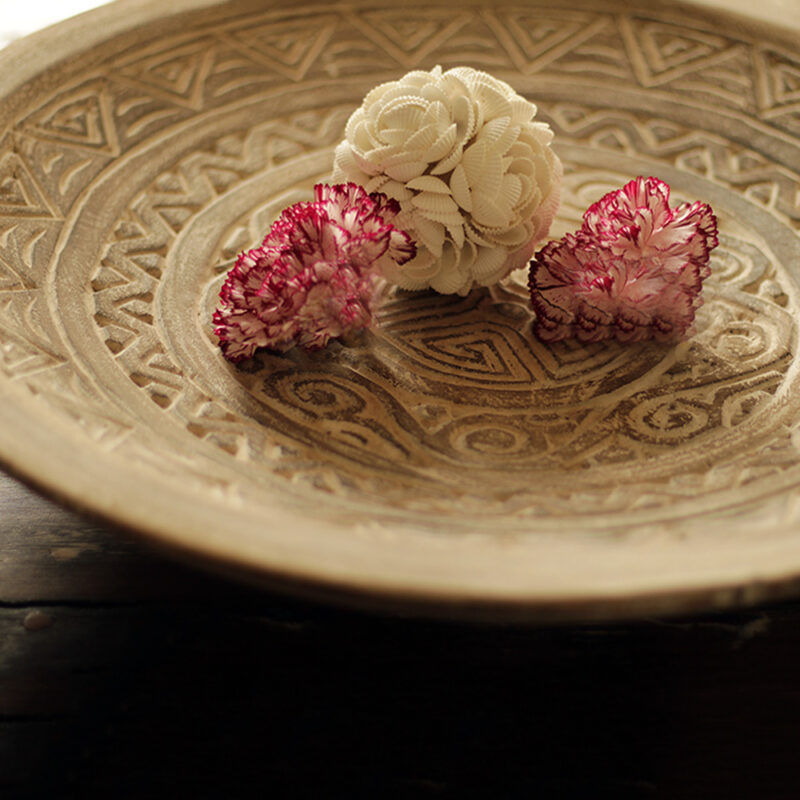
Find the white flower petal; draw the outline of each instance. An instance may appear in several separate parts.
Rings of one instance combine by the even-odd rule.
[[[472,197],[467,177],[463,165],[458,164],[452,172],[450,182],[450,189],[453,197],[465,212],[472,212]]]
[[[468,241],[473,242],[475,245],[483,247],[491,247],[494,245],[487,239],[472,225],[468,223],[465,223],[464,228]]]
[[[533,123],[530,128],[532,133],[538,144],[545,147],[550,145],[554,137],[554,134],[551,128],[545,123]]]
[[[409,139],[408,130],[400,128],[388,128],[381,131],[381,138],[384,143],[393,147],[393,148],[406,145]]]
[[[364,111],[360,108],[353,113],[346,124],[345,133],[345,142],[352,142],[354,139],[356,131],[366,118]]]
[[[418,128],[423,118],[427,103],[418,98],[404,96],[397,99],[377,117],[378,128],[381,132],[381,139],[385,135],[384,131],[390,129],[413,130]]]
[[[438,64],[434,69],[429,72],[418,70],[407,73],[399,83],[403,85],[423,87],[429,84],[431,80],[441,78],[442,74],[442,68]]]
[[[423,192],[429,192],[450,195],[451,191],[449,186],[442,179],[429,175],[423,175],[408,182],[407,187],[413,190]]]
[[[463,225],[463,221],[460,217],[458,224],[453,224],[447,225],[447,231],[452,241],[458,248],[462,248],[465,244],[466,238]]]
[[[425,211],[433,211],[439,213],[457,214],[460,220],[459,206],[449,195],[433,192],[421,192],[413,197],[411,202],[415,206]]]
[[[458,212],[439,211],[434,209],[417,209],[416,217],[420,217],[449,226],[458,225],[463,225],[463,216]]]
[[[510,100],[511,112],[511,118],[513,123],[523,125],[530,122],[535,115],[537,111],[536,105],[528,101],[521,97],[517,97]],[[533,123],[538,126],[542,123]],[[549,131],[549,127],[544,126]]]
[[[441,160],[431,172],[433,175],[444,175],[452,171],[453,168],[458,164],[462,157],[463,149],[463,143],[459,143],[445,159]]]
[[[408,161],[384,167],[384,172],[393,179],[401,182],[405,182],[420,175],[429,165],[423,161]]]
[[[429,287],[431,279],[439,270],[439,259],[433,257],[430,253],[422,251],[415,258],[401,266],[394,265],[398,268],[393,272],[386,270],[383,276],[392,281],[402,288],[416,290]]]
[[[426,155],[428,163],[433,163],[442,159],[452,151],[457,141],[457,134],[456,125],[452,124],[444,131],[440,135],[428,151]]]
[[[512,173],[503,175],[500,193],[500,200],[504,207],[510,211],[514,209],[522,195],[522,190],[523,186],[520,178]]]
[[[451,110],[451,117],[456,125],[458,138],[461,141],[468,141],[474,135],[478,122],[478,116],[476,112],[474,103],[467,96],[458,96],[453,99]]]
[[[365,175],[351,148],[347,146],[347,142],[343,142],[335,149],[334,159],[333,178],[335,182],[340,182],[344,179],[355,179],[359,184],[361,181],[361,177]]]
[[[392,145],[382,144],[381,146],[370,150],[358,152],[359,157],[365,162],[376,165],[384,166],[388,163],[392,163],[392,158],[396,162],[402,162],[408,160],[408,157],[402,148]]]
[[[387,195],[387,196],[400,202],[409,200],[413,197],[413,193],[406,186],[404,181],[400,181],[389,179],[387,179],[386,183],[381,187],[380,191]]]
[[[480,248],[472,264],[472,272],[474,277],[479,280],[502,270],[509,253],[501,248]]]
[[[500,192],[503,177],[502,160],[499,156],[490,152],[478,141],[465,153],[462,161],[468,182],[472,191],[473,199],[473,215],[475,205],[481,197],[484,201],[495,196]]]
[[[423,88],[423,95],[425,100],[428,104],[422,122],[423,125],[432,125],[440,132],[450,125],[452,121],[447,97],[437,86],[431,85]]]
[[[510,116],[512,111],[509,100],[504,95],[496,86],[485,83],[481,83],[477,89],[477,93],[483,114],[484,120],[490,121],[498,117]]]
[[[518,137],[517,129],[511,127],[510,117],[499,117],[485,124],[478,135],[478,140],[483,141],[494,149],[504,153]],[[502,141],[510,132],[510,141],[502,148],[498,146],[498,142]]]
[[[443,294],[458,293],[466,294],[472,284],[472,277],[469,271],[460,269],[459,265],[462,257],[462,253],[449,245],[442,257],[442,267],[431,280],[431,288]]]
[[[488,243],[491,247],[512,248],[516,249],[521,246],[527,241],[531,240],[534,228],[530,220],[525,220],[524,222],[520,221],[517,225],[504,229],[493,228],[477,228],[478,231]]]
[[[430,150],[438,138],[440,134],[437,128],[434,124],[426,124],[410,136],[408,131],[404,132],[406,138],[404,147],[409,151],[420,152],[424,152],[426,156],[426,160],[431,161],[427,156]]]
[[[502,229],[508,218],[508,214],[506,210],[495,202],[493,198],[487,198],[477,191],[473,205],[472,219],[478,226],[493,229]]]
[[[445,228],[443,224],[428,219],[419,214],[414,217],[413,231],[414,238],[433,254],[437,257],[441,256],[443,246],[445,239]]]

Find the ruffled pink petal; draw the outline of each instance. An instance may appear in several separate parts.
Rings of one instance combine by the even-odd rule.
[[[220,304],[212,317],[224,356],[235,363],[246,359],[261,347],[281,352],[297,346],[310,350],[322,348],[331,340],[371,326],[376,293],[376,278],[383,260],[389,258],[399,264],[413,257],[417,249],[408,235],[392,224],[399,209],[396,203],[378,194],[367,194],[363,188],[352,183],[332,186],[316,185],[314,202],[299,203],[287,208],[273,225],[259,248],[242,253],[227,276],[220,293]]]
[[[653,338],[660,341],[676,341],[688,336],[701,303],[702,282],[710,275],[709,255],[718,242],[716,218],[708,205],[700,202],[669,208],[670,187],[660,179],[639,177],[590,206],[584,215],[580,230],[542,248],[531,263],[529,282],[532,304],[537,316],[533,330],[546,341],[574,338],[586,342],[610,338],[626,342]]]

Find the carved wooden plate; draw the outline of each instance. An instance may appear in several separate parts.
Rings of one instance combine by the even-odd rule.
[[[397,10],[375,0],[301,5],[191,0],[168,4],[128,0],[21,41],[0,55],[0,452],[7,465],[55,496],[184,554],[272,586],[363,604],[450,615],[538,619],[596,618],[727,606],[786,594],[800,586],[800,393],[797,352],[800,287],[800,52],[798,36],[668,4],[534,0],[475,4],[434,0]],[[564,199],[555,235],[573,228],[586,205],[637,174],[655,174],[671,183],[677,198],[711,202],[720,220],[721,237],[695,338],[682,346],[543,344],[533,339],[522,275],[464,298],[385,290],[381,327],[347,348],[337,343],[317,354],[264,355],[240,370],[222,360],[208,322],[224,274],[238,250],[257,243],[277,213],[327,176],[346,118],[373,84],[440,63],[488,69],[538,103],[566,167]]]

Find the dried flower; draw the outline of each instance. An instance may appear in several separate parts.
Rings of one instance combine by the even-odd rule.
[[[314,202],[298,203],[286,209],[274,224],[259,248],[241,253],[227,276],[220,293],[221,302],[213,317],[223,354],[234,363],[251,356],[258,347],[284,352],[295,345],[311,350],[323,348],[329,340],[369,326],[372,322],[377,272],[388,264],[402,263],[414,257],[415,247],[408,234],[396,228],[394,222],[399,209],[396,202],[378,193],[370,195],[360,186],[346,184],[334,186],[316,185]]]
[[[368,191],[380,191],[400,203],[399,225],[413,236],[419,246],[416,258],[401,267],[391,263],[384,273],[388,279],[406,289],[434,288],[437,292],[466,294],[473,285],[492,285],[529,261],[537,242],[546,236],[558,205],[562,165],[549,146],[554,135],[546,124],[533,121],[537,107],[514,92],[509,85],[485,73],[464,66],[443,72],[438,66],[430,72],[413,71],[398,81],[382,84],[369,92],[346,126],[345,140],[335,149],[334,180],[349,179],[365,186]]]
[[[718,245],[716,218],[708,204],[697,202],[669,208],[670,186],[655,178],[638,177],[620,190],[609,193],[584,213],[582,229],[542,248],[532,261],[529,281],[532,303],[537,315],[534,331],[540,338],[551,342],[574,337],[584,342],[613,338],[623,342],[653,338],[660,341],[677,341],[688,335],[701,302],[702,281],[710,275],[709,260],[711,250]]]

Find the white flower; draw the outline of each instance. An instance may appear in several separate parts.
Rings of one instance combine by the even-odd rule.
[[[346,126],[345,139],[336,148],[333,181],[349,180],[363,185],[368,192],[379,191],[398,201],[402,210],[396,223],[417,241],[417,257],[402,265],[391,265],[384,276],[405,289],[434,288],[437,292],[466,294],[474,285],[490,286],[529,261],[538,242],[546,236],[558,205],[562,167],[549,145],[554,135],[546,124],[533,121],[537,108],[505,83],[483,72],[462,66],[444,72],[438,66],[430,72],[413,71],[398,81],[382,84],[369,92]]]

